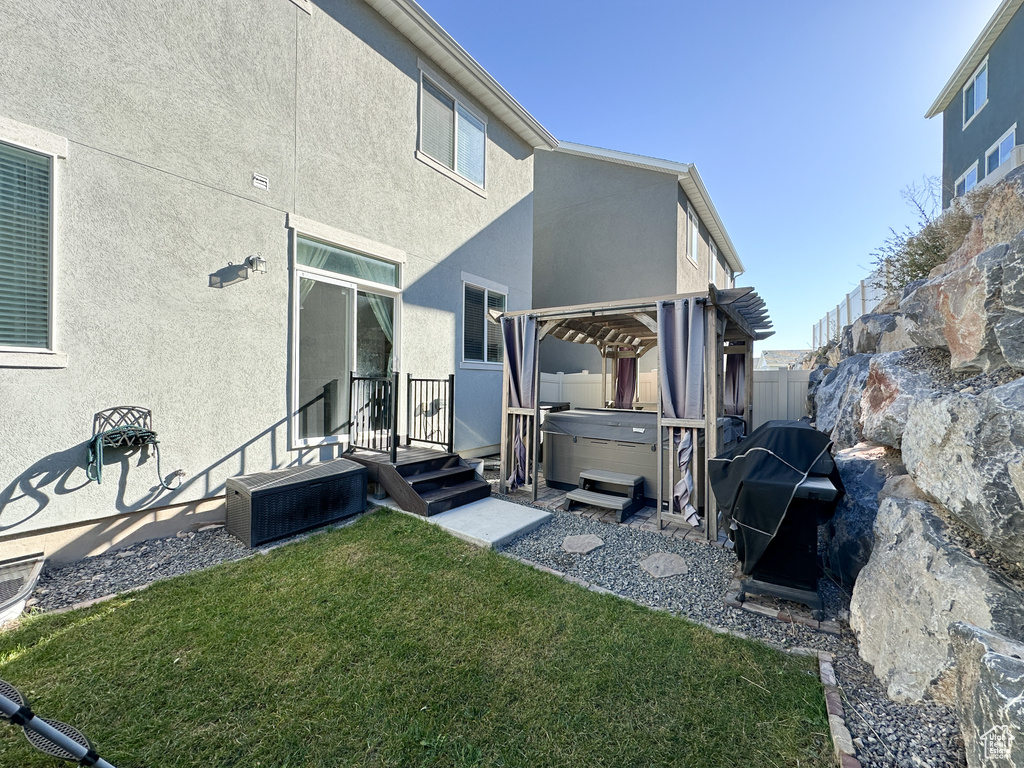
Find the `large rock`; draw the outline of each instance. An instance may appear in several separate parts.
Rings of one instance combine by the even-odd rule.
[[[939,277],[934,279],[918,281],[909,285],[900,304],[900,315],[904,317],[904,329],[915,345],[927,348],[948,348],[944,332],[944,320],[937,308],[939,304]]]
[[[880,505],[875,525],[875,547],[869,562],[860,573],[852,594],[850,625],[857,634],[860,656],[871,665],[893,699],[914,700],[933,698],[948,703],[952,700],[955,680],[949,672],[955,662],[948,629],[953,622],[962,621],[1011,636],[1020,636],[1024,629],[1024,593],[947,539],[945,526],[934,505],[923,501],[889,498]]]
[[[850,340],[851,354],[874,353],[880,351],[879,346],[883,334],[896,330],[896,318],[891,314],[868,314],[860,317],[850,326]]]
[[[898,351],[917,346],[909,331],[915,326],[912,321],[903,315],[894,315],[894,326],[891,330],[883,332],[878,342],[878,352],[882,353]]]
[[[824,529],[825,546],[823,556],[826,572],[846,586],[851,586],[870,557],[874,543],[873,528],[878,508],[878,497],[890,477],[905,472],[896,452],[881,445],[863,443],[851,448],[837,452],[834,458],[846,492],[836,509],[835,513]]]
[[[815,397],[820,384],[833,369],[826,364],[822,364],[813,369],[809,375],[807,394],[807,411],[812,421],[816,419],[816,408]]]
[[[933,376],[928,369],[927,360],[915,351],[898,351],[876,355],[872,357],[861,401],[862,428],[865,439],[897,448],[901,445],[910,407],[916,400],[934,397],[939,388]]]
[[[829,435],[838,449],[856,445],[862,438],[860,403],[864,384],[867,378],[871,355],[859,354],[848,358],[840,362],[836,368],[826,376],[819,386],[815,395],[815,420],[817,429]]]
[[[1024,643],[957,621],[949,629],[956,662],[956,708],[966,750],[967,763],[970,768],[1010,768],[1024,766]]]
[[[902,443],[903,461],[918,487],[945,507],[954,518],[983,537],[993,549],[1014,562],[1024,562],[1024,377],[987,390],[979,394],[954,394],[931,400],[918,400],[910,408]]]
[[[1024,229],[1024,172],[1019,168],[1012,172],[998,185],[993,190],[984,207],[982,222],[982,243],[984,249],[998,243],[1008,242]]]
[[[920,346],[949,348],[953,371],[989,371],[1007,364],[1024,370],[1024,234],[1019,234],[1008,243],[993,245],[957,267],[930,279],[915,288],[901,301],[900,310],[905,318],[904,329],[909,337]]]

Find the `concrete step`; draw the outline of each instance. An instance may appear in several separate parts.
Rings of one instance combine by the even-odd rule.
[[[426,518],[430,523],[435,524],[457,537],[483,547],[500,547],[546,523],[552,518],[552,513],[535,507],[518,504],[495,498],[487,498]]]

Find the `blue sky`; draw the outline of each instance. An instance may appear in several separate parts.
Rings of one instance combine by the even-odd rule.
[[[420,0],[422,6],[558,139],[696,164],[747,270],[737,283],[754,286],[766,300],[777,332],[758,349],[809,348],[812,325],[870,270],[871,255],[893,228],[899,229],[916,218],[900,197],[901,189],[941,170],[941,116],[928,121],[922,117],[998,5],[1000,0],[863,0],[853,3],[745,0],[718,3],[683,0],[642,0],[629,4],[599,0]]]

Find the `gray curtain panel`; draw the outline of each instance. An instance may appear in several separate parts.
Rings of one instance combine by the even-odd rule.
[[[530,408],[534,407],[536,394],[534,390],[535,368],[535,350],[537,343],[537,325],[535,316],[520,316],[512,318],[506,317],[501,318],[504,345],[505,364],[509,372],[509,407]],[[526,416],[516,415],[513,422],[512,471],[507,483],[513,491],[530,480],[527,475],[526,460]]]
[[[693,299],[678,300],[658,302],[657,324],[658,330],[659,373],[663,416],[668,418],[703,419],[704,371],[704,321],[703,304]]]
[[[725,401],[724,406],[726,415],[745,417],[745,382],[746,376],[745,355],[733,354],[726,356],[726,366],[724,383],[725,395]]]
[[[614,404],[615,409],[631,409],[636,388],[637,378],[637,357],[617,359],[617,383]],[[625,351],[634,351],[633,347],[625,347]]]
[[[662,414],[664,418],[703,419],[704,369],[704,305],[693,298],[659,302],[657,315],[660,389]],[[691,502],[693,479],[690,468],[696,437],[696,430],[673,430],[673,439],[681,478],[673,487],[674,509],[687,516],[687,522],[695,526],[700,523],[700,518]]]

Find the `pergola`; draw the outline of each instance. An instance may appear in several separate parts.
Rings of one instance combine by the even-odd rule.
[[[659,528],[667,521],[685,521],[685,516],[664,505],[664,452],[674,450],[666,430],[699,430],[704,434],[704,464],[698,468],[694,449],[689,470],[698,469],[692,478],[703,483],[704,512],[701,530],[709,540],[718,540],[718,510],[707,479],[707,460],[714,457],[723,445],[725,356],[743,355],[745,375],[742,415],[749,431],[752,421],[753,365],[753,342],[773,335],[765,303],[752,288],[717,289],[710,284],[706,292],[503,313],[502,317],[506,343],[503,388],[501,443],[501,493],[506,491],[516,433],[525,435],[525,473],[535,501],[538,493],[538,464],[540,433],[540,376],[539,349],[542,339],[549,337],[596,346],[602,357],[602,401],[607,404],[609,391],[615,392],[616,360],[624,355],[640,357],[659,346],[659,334],[671,335],[659,323],[664,303],[692,302],[702,323],[703,337],[702,364],[698,368],[703,390],[703,414],[698,418],[679,418],[667,415],[673,411],[663,387],[663,360],[659,360],[657,410],[657,438],[658,466],[657,517]],[[517,351],[528,359],[514,360],[517,350],[509,348],[509,332],[519,318],[519,333],[528,335]],[[532,376],[532,393],[522,384],[516,389],[516,373]],[[674,486],[675,463],[669,462],[669,487]],[[510,372],[510,356],[518,371]],[[677,338],[676,345],[686,342]]]

